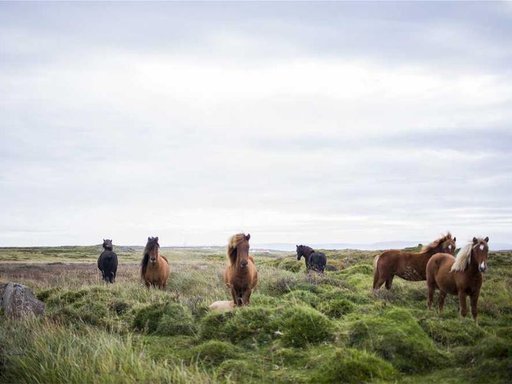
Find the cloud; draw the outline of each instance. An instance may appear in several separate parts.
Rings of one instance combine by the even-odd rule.
[[[258,242],[366,242],[433,238],[446,229],[466,233],[486,231],[493,239],[508,239],[512,164],[508,150],[512,141],[508,126],[512,113],[511,72],[499,66],[510,54],[509,40],[492,38],[478,14],[483,12],[497,22],[488,28],[509,33],[509,28],[495,6],[472,6],[460,17],[458,7],[406,6],[408,18],[394,5],[360,7],[346,4],[327,4],[321,7],[279,4],[233,5],[227,12],[211,5],[150,4],[143,9],[135,4],[53,5],[43,15],[40,5],[0,5],[6,12],[0,19],[0,54],[7,59],[0,64],[0,188],[0,203],[5,207],[0,224],[0,245],[92,243],[103,237],[114,237],[118,243],[140,243],[149,235],[159,235],[165,244],[223,244],[231,232],[250,231]],[[472,60],[482,53],[487,58]]]

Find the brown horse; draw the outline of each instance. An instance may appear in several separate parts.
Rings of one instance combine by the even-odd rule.
[[[235,306],[242,306],[250,303],[250,296],[257,283],[257,272],[253,257],[249,255],[249,243],[250,235],[241,233],[232,236],[228,242],[227,256],[229,263],[224,273],[224,280],[228,288],[230,288]]]
[[[378,290],[384,283],[388,290],[391,288],[393,279],[395,275],[410,281],[417,281],[426,280],[426,266],[428,261],[434,254],[442,252],[452,254],[455,252],[456,244],[456,239],[449,232],[425,247],[419,253],[397,250],[388,250],[377,256],[374,261],[374,276],[373,289]]]
[[[168,260],[164,256],[160,255],[159,250],[160,247],[158,241],[158,237],[149,237],[144,251],[143,258],[141,264],[141,277],[147,287],[153,286],[161,289],[165,289],[170,271]]]
[[[458,252],[456,258],[449,254],[441,253],[434,255],[429,261],[426,268],[428,292],[428,308],[431,309],[433,300],[434,293],[436,288],[440,290],[439,309],[441,313],[443,309],[445,298],[447,294],[458,295],[460,305],[459,310],[461,315],[465,317],[467,313],[467,309],[466,296],[470,296],[471,310],[472,315],[476,322],[477,316],[477,304],[482,283],[482,273],[486,271],[487,267],[488,249],[488,236],[484,239],[474,237],[472,242]]]

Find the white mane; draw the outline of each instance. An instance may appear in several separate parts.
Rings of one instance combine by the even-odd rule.
[[[471,259],[471,253],[473,244],[469,242],[465,247],[460,249],[456,256],[455,261],[451,268],[451,271],[464,271],[469,264]]]

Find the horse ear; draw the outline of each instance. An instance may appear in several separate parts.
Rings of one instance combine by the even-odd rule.
[[[151,241],[151,237],[148,237],[148,241]]]
[[[248,233],[245,237],[247,241],[250,239],[250,234]]]
[[[456,237],[455,238],[454,236],[453,241],[456,242]]]
[[[473,244],[477,244],[478,240],[476,237],[473,237]]]
[[[155,241],[158,242],[159,238],[157,237],[155,237]]]
[[[489,237],[487,237],[484,239],[487,244],[489,241]]]

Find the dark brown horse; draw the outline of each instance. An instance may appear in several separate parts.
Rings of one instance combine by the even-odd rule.
[[[159,250],[160,247],[158,242],[159,238],[157,237],[148,237],[148,241],[144,250],[143,257],[141,264],[141,277],[147,287],[153,286],[161,289],[165,289],[170,271],[168,260],[164,256],[160,255]]]
[[[224,273],[224,279],[228,288],[230,288],[235,306],[242,306],[250,303],[250,296],[257,283],[257,271],[253,257],[249,255],[249,243],[250,235],[241,233],[232,236],[229,241],[227,252],[227,256],[229,263]]]
[[[304,257],[306,266],[308,272],[311,270],[316,271],[320,273],[324,272],[326,265],[326,257],[324,253],[316,251],[310,247],[305,245],[296,245],[297,261]]]
[[[441,313],[443,309],[445,298],[447,294],[458,295],[460,304],[459,309],[460,314],[465,317],[467,313],[466,295],[470,297],[471,311],[473,317],[476,322],[477,316],[477,304],[482,283],[482,273],[486,271],[487,267],[488,251],[488,236],[485,239],[473,237],[473,241],[459,251],[456,258],[449,254],[441,253],[434,255],[429,261],[426,268],[428,292],[428,308],[431,310],[435,289],[440,289],[439,309]]]
[[[430,258],[435,254],[440,252],[454,254],[456,247],[456,238],[449,233],[446,235],[434,241],[422,249],[419,253],[396,250],[388,250],[377,256],[374,261],[374,276],[373,289],[378,290],[384,283],[388,290],[391,288],[393,279],[395,275],[410,281],[417,281],[426,280],[426,265]]]

